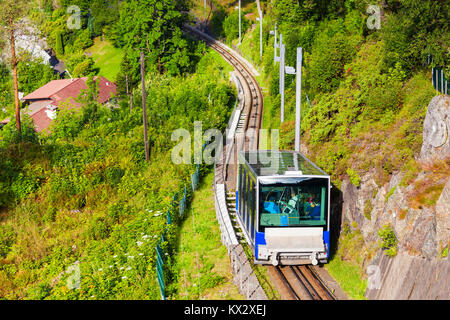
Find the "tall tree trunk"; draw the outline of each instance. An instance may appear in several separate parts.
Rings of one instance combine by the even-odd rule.
[[[14,25],[13,20],[11,17],[9,21],[10,29],[10,34],[11,56],[11,64],[13,73],[14,91],[15,104],[16,118],[16,125],[19,132],[21,131],[20,110],[20,106],[18,92],[17,66],[17,62],[15,48]]]

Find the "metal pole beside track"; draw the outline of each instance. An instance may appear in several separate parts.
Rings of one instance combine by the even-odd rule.
[[[284,102],[285,80],[285,46],[283,43],[282,34],[280,34],[280,41],[279,45],[280,49],[280,58],[279,79],[279,88],[281,99],[281,123],[285,122],[284,121]]]
[[[301,92],[302,70],[302,49],[300,46],[297,50],[297,54],[296,77],[296,106],[295,129],[295,151],[300,151],[300,142],[301,126],[300,128],[301,122]]]
[[[241,43],[241,0],[239,0],[239,46]]]
[[[263,48],[262,41],[262,32],[263,30],[262,25],[263,19],[262,14],[262,10],[258,10],[259,12],[260,28],[260,61],[262,61]]]

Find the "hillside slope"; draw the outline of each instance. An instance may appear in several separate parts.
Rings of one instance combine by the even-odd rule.
[[[286,65],[295,66],[295,47],[303,47],[301,148],[311,159],[332,176],[333,184],[335,247],[332,261],[325,267],[341,282],[346,283],[348,272],[358,273],[362,284],[352,284],[358,289],[350,294],[355,298],[381,299],[386,298],[439,299],[448,298],[448,286],[438,287],[448,273],[448,260],[449,233],[446,221],[450,220],[448,190],[450,155],[446,145],[449,132],[442,131],[443,141],[439,145],[442,154],[438,159],[421,155],[421,150],[431,155],[435,148],[430,148],[426,132],[434,132],[427,115],[439,99],[444,99],[443,113],[431,117],[438,128],[448,115],[448,96],[440,96],[432,86],[431,67],[438,66],[445,70],[448,79],[450,62],[447,50],[450,43],[448,29],[448,4],[429,1],[419,2],[408,1],[376,2],[380,11],[381,29],[368,28],[367,1],[336,1],[298,2],[280,1],[261,1],[264,12],[263,35],[264,55],[259,59],[259,29],[255,23],[256,6],[244,6],[244,30],[240,50],[245,57],[259,65],[263,75],[259,78],[264,88],[264,128],[280,130],[281,149],[294,149],[295,81],[294,76],[286,75],[285,108],[285,122],[280,125],[280,96],[278,90],[278,66],[273,63],[273,36],[269,35],[276,22],[286,47]],[[232,21],[234,12],[228,2],[214,1],[217,7],[224,6],[228,15],[222,23],[213,17],[208,25],[217,35],[237,47],[236,29],[226,29],[228,19]],[[420,277],[415,274],[421,270],[431,270],[430,275]],[[374,289],[375,276],[381,276],[381,287]],[[406,296],[401,289],[403,285],[411,289]],[[397,279],[396,285],[390,283],[393,278]]]

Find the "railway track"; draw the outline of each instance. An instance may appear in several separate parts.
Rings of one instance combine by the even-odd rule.
[[[234,67],[243,90],[244,96],[244,103],[241,110],[239,122],[242,126],[236,130],[235,136],[233,141],[225,143],[222,155],[223,159],[222,163],[216,165],[215,184],[225,184],[225,189],[229,191],[235,190],[236,186],[236,175],[237,153],[243,150],[257,150],[259,145],[259,130],[262,124],[263,100],[261,88],[250,70],[240,58],[234,55],[232,51],[223,44],[191,27],[186,25],[185,30],[199,39],[206,42],[206,44],[219,53],[228,63]],[[312,267],[306,266],[286,266],[276,267],[268,266],[267,268],[272,269],[278,276],[278,287],[284,287],[288,295],[284,299],[306,300],[333,300],[334,296],[328,290]],[[233,208],[229,208],[231,216],[233,214]],[[231,157],[226,156],[231,153]]]
[[[275,267],[269,266],[277,275],[281,279],[280,283],[282,288],[281,289],[283,298],[289,300],[335,300],[334,296],[326,286],[315,271],[313,266],[305,265],[300,265],[298,266],[279,266]]]

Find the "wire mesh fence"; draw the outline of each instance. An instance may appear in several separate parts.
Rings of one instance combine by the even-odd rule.
[[[166,300],[165,268],[166,263],[165,259],[166,253],[164,252],[163,245],[168,228],[168,226],[172,224],[172,218],[170,212],[178,212],[179,218],[183,218],[186,210],[189,196],[189,192],[185,186],[180,200],[178,204],[176,203],[178,194],[175,194],[171,203],[171,208],[168,209],[167,214],[167,222],[164,234],[161,238],[156,247],[156,268],[157,280],[159,287],[161,295],[161,300]],[[195,172],[190,176],[190,182],[192,193],[197,189],[199,184],[200,178],[200,165],[197,163]],[[204,150],[206,146],[206,142],[202,148]]]
[[[436,67],[432,69],[432,83],[434,88],[441,93],[447,95],[450,90],[450,85],[448,81],[444,75],[444,71],[439,68]]]

